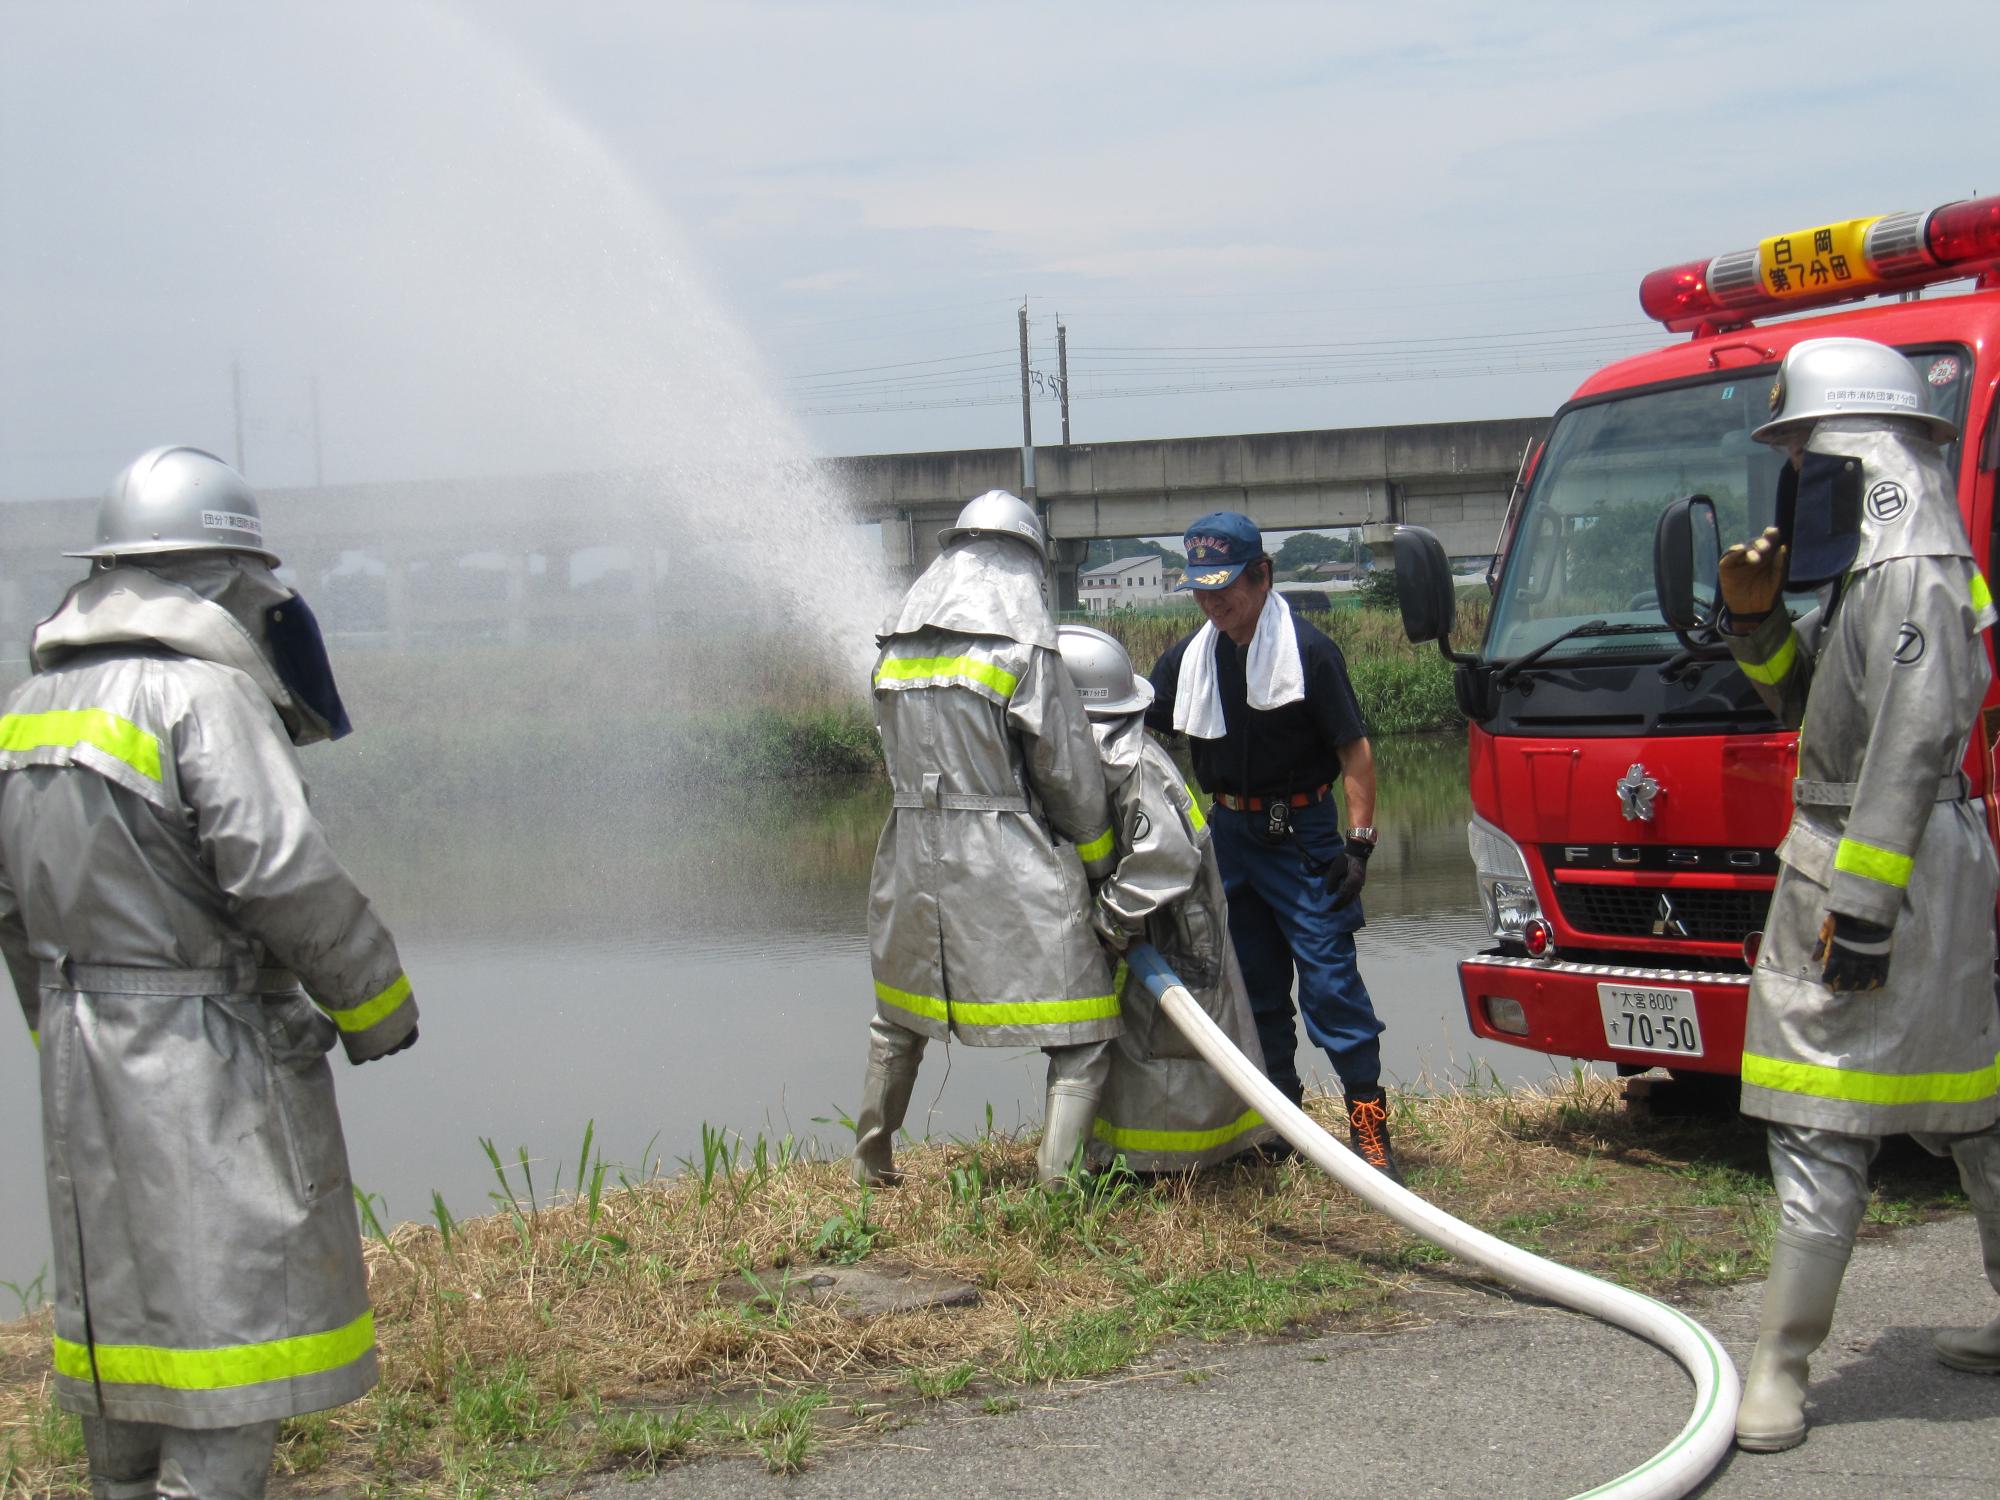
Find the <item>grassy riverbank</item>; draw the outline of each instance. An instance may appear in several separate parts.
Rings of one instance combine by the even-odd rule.
[[[1122,1176],[1051,1194],[1033,1186],[1032,1140],[990,1135],[905,1149],[911,1179],[898,1190],[865,1193],[846,1184],[842,1164],[802,1159],[789,1144],[709,1132],[675,1170],[616,1168],[585,1147],[561,1172],[492,1155],[497,1212],[483,1219],[370,1227],[369,1265],[385,1373],[381,1387],[357,1404],[287,1424],[280,1455],[281,1490],[454,1496],[556,1489],[596,1472],[650,1472],[703,1455],[739,1455],[788,1472],[830,1446],[890,1433],[926,1402],[952,1401],[998,1422],[1050,1382],[1106,1376],[1168,1338],[1233,1339],[1296,1327],[1391,1330],[1421,1321],[1424,1292],[1482,1293],[1445,1254],[1403,1233],[1304,1165],[1246,1167],[1147,1184]],[[1570,1264],[1663,1296],[1760,1272],[1772,1226],[1760,1133],[1739,1122],[1643,1121],[1626,1114],[1613,1083],[1581,1077],[1539,1093],[1460,1092],[1398,1099],[1394,1121],[1413,1188],[1460,1217]],[[48,1401],[48,1313],[0,1326],[0,1494],[84,1494],[79,1428]],[[977,1286],[976,1305],[853,1319],[811,1299],[812,1273],[852,1263],[910,1266]],[[1879,1166],[1870,1233],[1960,1204],[1949,1168],[1912,1155]]]
[[[589,777],[610,795],[878,773],[882,765],[861,670],[826,662],[791,637],[744,631],[701,637],[678,635],[519,645],[476,644],[434,654],[351,651],[340,656],[341,685],[361,734],[341,749],[343,786],[399,782],[421,764],[438,803],[498,788],[527,797],[552,782]],[[1360,702],[1377,737],[1457,726],[1449,666],[1432,646],[1410,646],[1393,611],[1347,605],[1310,616],[1342,646]],[[1093,619],[1122,639],[1141,673],[1196,622],[1192,610],[1114,612]],[[1484,590],[1466,594],[1460,635],[1470,640],[1484,624]]]

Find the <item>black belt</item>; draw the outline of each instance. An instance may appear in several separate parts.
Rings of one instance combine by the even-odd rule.
[[[1280,803],[1295,808],[1304,808],[1324,799],[1330,792],[1330,782],[1310,791],[1260,797],[1256,796],[1241,797],[1217,791],[1214,800],[1230,810],[1237,811],[1258,812]]]

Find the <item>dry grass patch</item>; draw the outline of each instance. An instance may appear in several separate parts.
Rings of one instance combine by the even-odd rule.
[[[628,1182],[583,1152],[580,1194],[551,1207],[534,1203],[513,1164],[493,1160],[511,1207],[477,1220],[403,1225],[372,1239],[367,1250],[385,1372],[381,1388],[353,1406],[289,1424],[280,1463],[293,1488],[500,1492],[603,1470],[653,1470],[701,1453],[750,1453],[778,1472],[808,1463],[815,1446],[891,1428],[921,1402],[964,1399],[1004,1413],[1023,1384],[1104,1375],[1166,1339],[1246,1337],[1301,1326],[1383,1330],[1411,1320],[1412,1292],[1464,1273],[1304,1165],[1246,1166],[1148,1183],[1117,1173],[1082,1189],[1046,1192],[1033,1185],[1033,1141],[990,1135],[905,1149],[906,1184],[868,1193],[847,1184],[843,1163],[804,1159],[786,1142],[745,1142],[711,1131],[685,1172]],[[1661,1295],[1760,1269],[1770,1228],[1760,1132],[1739,1122],[1637,1122],[1622,1109],[1616,1084],[1585,1075],[1542,1092],[1401,1097],[1392,1122],[1412,1187],[1454,1214],[1573,1265]],[[47,1315],[0,1330],[0,1474],[8,1493],[79,1493],[83,1475],[47,1408]],[[792,1274],[885,1255],[980,1287],[977,1305],[855,1320],[787,1290]],[[1907,1162],[1888,1169],[1879,1218],[1893,1223],[1951,1202],[1950,1174]],[[726,1297],[719,1288],[747,1276],[761,1295]],[[1312,1112],[1331,1124],[1338,1105],[1319,1099]]]

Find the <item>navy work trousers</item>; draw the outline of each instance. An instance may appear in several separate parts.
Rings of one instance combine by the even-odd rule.
[[[1339,805],[1329,796],[1308,807],[1291,810],[1292,836],[1278,844],[1264,842],[1267,813],[1235,812],[1216,802],[1209,815],[1228,906],[1229,924],[1271,1081],[1296,1100],[1303,1089],[1297,1066],[1292,989],[1297,977],[1298,1005],[1309,1038],[1326,1052],[1346,1093],[1378,1086],[1380,1073],[1380,1023],[1358,969],[1354,932],[1364,921],[1359,897],[1336,911],[1326,874],[1314,873],[1307,860],[1326,864],[1337,881],[1345,847]]]

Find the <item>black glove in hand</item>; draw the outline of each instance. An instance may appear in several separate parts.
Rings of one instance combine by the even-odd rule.
[[[418,1039],[418,1028],[414,1025],[406,1036],[394,1045],[383,1051],[363,1057],[354,1057],[350,1060],[356,1065],[361,1065],[384,1058],[396,1055],[414,1046]]]
[[[1336,910],[1343,908],[1359,896],[1365,882],[1367,861],[1374,851],[1374,845],[1350,839],[1345,841],[1344,868],[1336,881],[1333,877],[1333,869],[1328,870],[1328,883],[1333,895],[1332,908]]]
[[[1835,993],[1854,993],[1878,990],[1885,986],[1890,961],[1892,928],[1839,913],[1829,913],[1823,922],[1812,958],[1823,965],[1823,982]]]

